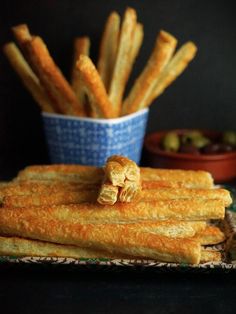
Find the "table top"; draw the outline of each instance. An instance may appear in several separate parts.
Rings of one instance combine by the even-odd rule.
[[[11,266],[7,268],[0,268],[0,297],[1,307],[5,313],[75,313],[170,313],[235,313],[236,305],[236,272],[225,274],[206,274],[170,273],[160,274],[152,272],[133,272],[125,270],[121,272],[95,272],[87,270],[83,271],[66,271],[42,269],[24,269]]]

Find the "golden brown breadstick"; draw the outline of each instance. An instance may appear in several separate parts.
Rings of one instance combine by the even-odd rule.
[[[54,164],[54,165],[30,166],[26,167],[26,168],[19,172],[15,182],[23,180],[52,180],[68,182],[87,183],[93,184],[96,183],[101,183],[104,175],[103,169],[92,166],[75,165],[59,164]]]
[[[99,118],[114,118],[114,111],[111,104],[109,100],[103,83],[92,61],[89,57],[84,55],[80,55],[79,59],[76,64],[78,70],[83,83],[86,90],[86,93],[89,99],[92,112],[92,117]]]
[[[220,262],[222,258],[221,257],[221,253],[219,251],[215,251],[207,249],[201,248],[201,256],[200,263],[215,262]]]
[[[229,206],[232,202],[232,199],[230,195],[229,191],[228,191],[224,189],[201,189],[179,188],[157,188],[155,189],[144,189],[140,192],[139,197],[140,198],[138,199],[151,201],[152,200],[159,200],[182,199],[219,199],[223,201],[225,207]]]
[[[78,258],[76,259],[85,258],[97,258],[120,259],[133,259],[138,258],[127,255],[115,253],[115,255],[110,253],[107,251],[96,250],[88,248],[83,248],[72,245],[68,245],[56,244],[43,241],[24,239],[25,238],[9,237],[0,237],[0,256],[18,256],[20,257],[24,256],[47,257],[57,257]],[[201,248],[201,254],[200,263],[213,262],[221,262],[221,256],[220,252]]]
[[[211,219],[223,219],[225,214],[225,208],[222,200],[203,200],[198,199],[194,200],[176,200],[142,201],[135,203],[116,203],[113,205],[101,205],[97,203],[85,203],[73,205],[52,205],[35,207],[13,208],[19,213],[32,213],[32,215],[37,215],[55,219],[63,219],[63,221],[74,222],[79,222],[84,224],[93,223],[97,224],[106,223],[132,223],[146,221],[166,220],[175,219],[173,220],[199,221]],[[6,208],[6,212],[10,212],[11,208]]]
[[[124,258],[128,256],[118,254],[115,255],[105,251],[83,248],[77,246],[71,245],[66,245],[51,243],[43,241],[33,240],[15,237],[0,237],[0,256],[24,256],[47,257],[55,257],[80,258]]]
[[[155,85],[156,79],[157,77],[165,67],[169,61],[173,54],[177,43],[177,39],[170,34],[164,31],[160,31],[159,35],[157,37],[154,49],[144,69],[140,75],[135,82],[129,94],[125,100],[122,106],[122,114],[124,115],[132,113],[142,108],[145,101],[150,95]]]
[[[131,52],[133,34],[136,26],[136,20],[137,18],[135,10],[131,8],[127,8],[124,15],[123,22],[122,22],[120,35],[118,48],[116,60],[112,76],[111,81],[109,92],[109,98],[112,104],[116,117],[120,116],[122,99],[123,95],[130,71],[130,63],[131,55],[130,50]]]
[[[81,183],[65,182],[59,181],[41,180],[37,181],[31,180],[27,180],[25,181],[19,181],[8,183],[7,185],[0,187],[0,191],[1,195],[6,196],[12,196],[10,195],[19,196],[28,196],[32,194],[53,194],[60,193],[64,191],[75,192],[79,192],[82,190],[94,190],[98,191],[101,184],[91,184]]]
[[[89,37],[79,37],[74,40],[74,56],[73,60],[72,73],[71,84],[74,91],[80,104],[83,106],[85,112],[89,112],[88,108],[85,107],[87,107],[85,103],[86,101],[86,96],[82,80],[81,79],[78,70],[76,66],[76,62],[78,61],[79,57],[81,54],[89,56],[90,45],[90,41]]]
[[[141,186],[140,181],[135,181],[125,180],[124,186],[120,188],[119,195],[119,201],[122,202],[130,202],[134,201],[137,198],[141,191]]]
[[[118,198],[119,188],[116,186],[114,186],[108,182],[104,181],[106,182],[102,183],[101,187],[97,196],[97,202],[101,204],[105,204],[112,205],[117,202]]]
[[[213,179],[210,173],[203,171],[184,170],[168,169],[147,168],[143,168],[141,167],[140,169],[142,182],[143,181],[163,181],[168,182],[168,181],[172,182],[181,183],[180,186],[190,188],[212,188],[213,186]]]
[[[21,78],[22,82],[31,94],[37,103],[44,112],[54,112],[53,107],[46,93],[42,87],[38,79],[24,58],[17,46],[12,42],[11,42],[4,45],[3,50],[13,68]]]
[[[116,12],[112,12],[109,16],[106,22],[100,45],[99,56],[97,66],[97,68],[102,80],[107,91],[109,91],[110,84],[113,71],[116,59],[119,39],[120,27],[120,15]]]
[[[4,196],[2,199],[2,205],[5,207],[18,207],[39,206],[45,206],[65,204],[75,204],[87,202],[96,202],[98,194],[98,190],[87,190],[73,191],[63,190],[52,194],[48,193],[34,193],[30,195],[14,195]]]
[[[66,80],[61,72],[54,62],[44,42],[40,37],[36,36],[31,39],[31,40],[26,42],[25,46],[31,62],[32,67],[38,76],[41,83],[47,92],[50,98],[52,98],[54,105],[57,109],[58,112],[71,115],[84,116],[85,114],[74,93],[68,82]]]
[[[141,108],[149,106],[153,101],[156,98],[163,93],[166,88],[185,70],[191,60],[195,57],[197,50],[197,48],[194,43],[190,42],[184,44],[176,53],[162,72],[158,77],[154,86],[151,94],[150,95],[143,104]]]
[[[91,166],[73,165],[65,165],[60,165],[32,166],[27,166],[24,170],[20,171],[15,181],[26,180],[51,180],[68,181],[82,183],[101,183],[104,173],[102,169]],[[143,188],[155,188],[159,186],[166,187],[170,186],[175,187],[200,188],[213,188],[213,179],[210,173],[203,171],[181,170],[146,168],[140,167],[141,177]]]
[[[134,33],[133,31],[132,46],[130,52],[130,62],[131,64],[130,71],[132,70],[132,66],[138,54],[142,44],[144,35],[143,25],[141,23],[137,23],[135,26]]]
[[[24,46],[26,42],[31,40],[32,38],[32,37],[28,28],[27,24],[22,24],[12,27],[12,31],[17,42],[24,51],[25,51],[25,47]]]
[[[222,242],[226,239],[225,235],[218,227],[214,226],[208,226],[203,230],[199,232],[199,233],[194,236],[194,238],[200,241],[201,245],[210,245],[217,244]]]
[[[175,239],[144,232],[136,232],[127,228],[121,228],[115,225],[108,225],[104,227],[93,225],[81,225],[58,220],[47,220],[43,215],[39,218],[22,215],[22,211],[9,209],[0,212],[0,234],[24,237],[63,244],[74,245],[81,247],[86,247],[94,249],[105,250],[111,253],[118,253],[152,258],[164,261],[175,262],[200,263],[201,247],[199,242],[191,239]]]
[[[131,181],[139,181],[140,179],[140,170],[136,163],[127,157],[119,155],[112,155],[107,159],[107,163],[111,161],[119,163],[125,170],[125,178]]]

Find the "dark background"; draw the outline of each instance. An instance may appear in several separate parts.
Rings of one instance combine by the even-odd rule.
[[[190,39],[198,45],[198,55],[181,77],[152,105],[149,119],[148,132],[160,129],[200,127],[220,130],[227,129],[236,129],[236,103],[235,78],[236,60],[235,56],[236,48],[236,22],[233,5],[233,1],[172,0],[146,1],[97,0],[77,1],[67,0],[19,1],[5,0],[1,2],[0,17],[0,45],[13,39],[10,28],[19,23],[27,23],[32,32],[43,37],[53,57],[64,73],[68,77],[70,73],[72,54],[72,43],[75,36],[86,35],[91,36],[92,46],[91,54],[94,61],[97,57],[98,45],[106,18],[113,9],[122,14],[127,5],[136,8],[139,21],[143,23],[145,32],[144,42],[134,69],[129,85],[142,69],[152,49],[157,32],[161,29],[169,31],[179,39],[179,46]],[[48,163],[48,158],[43,136],[39,110],[29,94],[22,86],[18,78],[9,65],[4,55],[0,52],[0,174],[2,179],[15,175],[17,171],[26,165],[38,163]]]

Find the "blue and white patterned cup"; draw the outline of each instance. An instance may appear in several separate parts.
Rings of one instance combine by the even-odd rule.
[[[112,119],[98,119],[74,117],[57,114],[47,113],[42,113],[43,123],[46,139],[48,146],[50,159],[52,163],[67,163],[101,166],[105,164],[106,159],[113,154],[118,154],[126,156],[138,163],[140,160],[141,154],[148,116],[148,109],[144,109],[135,113],[120,118]]]

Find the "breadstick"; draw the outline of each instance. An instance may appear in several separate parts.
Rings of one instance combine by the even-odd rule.
[[[174,200],[183,199],[197,199],[208,200],[213,199],[222,201],[225,207],[231,204],[232,200],[228,191],[223,189],[188,189],[182,188],[178,189],[174,188],[161,188],[153,190],[144,190],[140,191],[132,181],[128,181],[119,193],[118,187],[108,183],[103,184],[99,192],[99,185],[87,184],[50,184],[31,183],[27,185],[11,185],[0,190],[0,201],[3,206],[12,206],[16,207],[27,206],[58,205],[63,204],[73,204],[85,202],[95,202],[97,197],[99,196],[98,201],[101,204],[109,204],[111,205],[118,201],[124,202],[133,200],[138,201]]]
[[[197,48],[194,43],[190,42],[189,42],[185,44],[176,52],[176,53],[170,61],[163,71],[158,77],[153,88],[151,93],[144,103],[142,105],[140,108],[143,108],[148,106],[152,103],[154,99],[161,95],[168,86],[180,75],[181,75],[188,65],[195,56],[197,51]]]
[[[109,92],[109,98],[112,104],[112,105],[116,117],[120,116],[122,99],[123,95],[130,71],[130,61],[131,55],[130,50],[131,52],[133,34],[136,26],[136,19],[137,19],[135,10],[131,8],[127,8],[124,15],[123,22],[122,22],[120,35],[118,48],[116,60],[112,76],[111,81]]]
[[[53,194],[60,193],[66,191],[78,193],[81,191],[96,190],[97,192],[101,184],[93,184],[79,183],[67,182],[57,181],[43,180],[37,181],[30,180],[26,181],[21,181],[17,182],[9,183],[5,186],[0,187],[0,193],[4,196],[28,196],[32,194]]]
[[[132,42],[132,46],[130,52],[130,65],[131,63],[130,72],[132,68],[132,66],[138,54],[142,44],[144,35],[143,25],[140,23],[138,23],[135,25],[135,29],[133,35]]]
[[[115,225],[108,225],[104,227],[93,225],[81,225],[58,220],[47,220],[42,214],[40,218],[32,217],[25,217],[17,210],[13,211],[9,209],[0,212],[0,234],[18,236],[62,244],[75,245],[81,247],[85,247],[94,249],[105,250],[111,253],[118,253],[157,259],[163,261],[173,262],[200,263],[201,247],[199,242],[189,239],[175,239],[144,232],[138,232],[125,228],[121,228]]]
[[[140,168],[142,182],[143,181],[163,181],[168,182],[168,181],[179,183],[188,188],[212,188],[213,186],[213,179],[210,173],[205,171],[182,170],[174,169],[166,169],[148,168]]]
[[[95,183],[99,183],[102,181],[104,174],[102,168],[98,168],[93,166],[73,165],[53,164],[55,165],[29,166],[18,173],[16,181],[27,180],[52,180],[68,182],[87,183],[93,184]]]
[[[2,205],[5,207],[18,207],[39,206],[45,206],[65,204],[75,204],[87,202],[96,202],[98,194],[98,190],[91,190],[71,191],[64,190],[52,194],[46,193],[35,193],[28,195],[14,195],[4,196],[2,199]]]
[[[116,253],[115,255],[110,253],[107,251],[96,250],[88,248],[83,248],[72,245],[65,245],[57,244],[35,240],[31,240],[22,238],[12,237],[0,237],[0,256],[16,256],[21,257],[25,256],[46,257],[60,257],[81,259],[82,258],[91,258],[126,259],[134,259],[136,258],[128,255],[120,254]],[[213,262],[221,262],[221,253],[217,251],[208,250],[201,248],[201,254],[200,263]]]
[[[195,235],[194,238],[200,241],[201,245],[211,245],[220,243],[226,240],[225,235],[218,227],[214,226],[207,226],[206,228]]]
[[[131,181],[136,181],[136,182],[140,180],[140,170],[136,163],[130,159],[124,156],[116,155],[111,155],[107,160],[108,164],[111,161],[119,163],[124,169],[125,171],[125,178]]]
[[[90,58],[84,55],[80,55],[79,59],[76,64],[78,70],[81,78],[83,82],[88,97],[90,102],[92,112],[92,116],[96,118],[114,118],[114,112],[111,104],[109,100],[103,83],[93,63]]]
[[[90,41],[89,37],[79,37],[75,39],[74,44],[74,56],[72,70],[72,75],[71,84],[74,91],[80,104],[83,106],[85,112],[89,114],[89,111],[86,105],[86,96],[82,80],[81,79],[78,70],[76,66],[76,62],[78,61],[79,57],[81,54],[89,56],[90,45]]]
[[[223,219],[225,214],[225,208],[222,200],[197,200],[176,200],[142,201],[135,203],[116,203],[113,205],[101,205],[97,203],[85,203],[73,205],[50,205],[43,207],[35,207],[14,208],[18,213],[23,212],[32,211],[35,215],[39,214],[49,218],[51,217],[56,218],[60,217],[64,221],[85,223],[83,224],[93,223],[97,224],[106,223],[133,223],[145,221],[167,220],[174,219],[174,220],[199,221],[211,219]],[[7,212],[12,208],[6,208]]]
[[[201,189],[179,188],[163,188],[149,189],[145,189],[143,188],[139,195],[139,199],[151,201],[152,200],[160,200],[183,199],[200,199],[204,200],[211,199],[218,199],[223,201],[225,207],[229,206],[232,202],[232,199],[229,192],[225,189]]]
[[[120,15],[116,12],[112,12],[109,16],[106,22],[105,28],[102,37],[100,45],[99,56],[97,66],[98,72],[100,75],[105,87],[108,92],[109,90],[110,84],[114,66],[116,60],[120,29]]]
[[[154,49],[144,69],[140,75],[135,82],[129,94],[125,100],[122,107],[122,114],[124,115],[132,113],[142,108],[145,101],[150,95],[155,85],[156,79],[158,76],[168,63],[174,52],[177,42],[176,38],[170,34],[164,31],[160,31],[159,35],[157,37]]]
[[[28,28],[27,24],[21,24],[13,27],[12,26],[12,31],[16,40],[19,45],[23,50],[25,53],[25,43],[33,39]]]
[[[0,256],[24,256],[47,257],[55,257],[80,258],[121,258],[123,259],[128,256],[118,254],[115,255],[105,251],[83,248],[77,246],[71,245],[66,245],[51,243],[43,241],[33,240],[15,237],[0,237]]]
[[[31,94],[36,102],[40,107],[42,111],[47,112],[54,112],[53,107],[46,93],[43,89],[38,79],[31,69],[18,48],[13,42],[11,42],[4,45],[3,50],[13,68],[20,77],[24,85]]]
[[[50,97],[55,101],[54,106],[57,107],[57,111],[64,114],[75,115],[80,116],[84,116],[85,114],[74,93],[68,82],[66,80],[59,69],[54,62],[46,46],[41,38],[37,36],[32,38],[32,40],[26,42],[25,45],[30,58],[31,63],[35,71],[38,76],[41,83],[44,87]]]
[[[221,253],[217,251],[209,250],[202,248],[201,251],[201,256],[200,263],[215,262],[220,262],[222,258],[221,257]]]
[[[27,166],[24,170],[20,171],[15,181],[26,180],[51,180],[68,181],[82,183],[101,183],[104,173],[102,168],[97,168],[93,166],[71,165],[60,165],[32,166]],[[204,171],[182,170],[165,169],[145,168],[140,167],[141,179],[144,188],[155,188],[159,186],[165,186],[195,188],[213,188],[213,179],[210,173]]]
[[[108,182],[104,181],[106,182],[102,183],[101,187],[97,196],[97,202],[101,204],[105,204],[112,205],[117,202],[118,198],[119,188],[116,186],[114,186]]]

